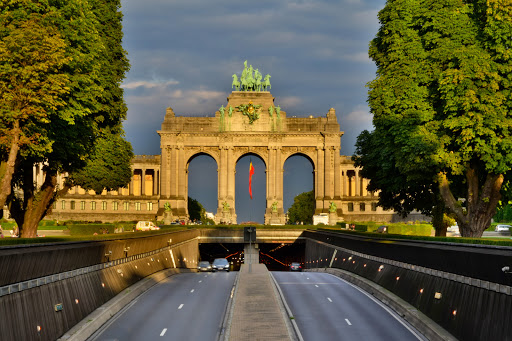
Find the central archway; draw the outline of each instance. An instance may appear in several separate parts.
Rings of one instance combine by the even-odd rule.
[[[262,224],[265,223],[266,203],[267,199],[266,194],[266,168],[265,161],[260,157],[253,153],[248,153],[243,155],[237,160],[236,167],[236,175],[235,179],[236,189],[235,203],[238,223],[255,222]],[[250,165],[251,161],[254,168],[254,172],[251,185],[252,199],[250,195],[249,188]]]

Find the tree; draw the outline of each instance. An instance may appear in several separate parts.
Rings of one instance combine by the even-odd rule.
[[[66,85],[67,92],[59,98],[66,104],[54,109],[56,115],[50,116],[45,125],[34,122],[28,126],[32,135],[38,137],[36,144],[24,145],[16,162],[15,172],[11,185],[14,190],[8,199],[12,215],[20,227],[21,237],[34,237],[37,230],[37,224],[51,209],[52,204],[59,195],[65,194],[70,187],[74,185],[73,174],[86,167],[88,158],[99,160],[95,155],[95,146],[106,134],[123,136],[120,125],[126,114],[126,107],[123,101],[120,85],[128,66],[124,51],[120,45],[122,34],[120,22],[122,16],[117,12],[120,6],[119,1],[99,0],[82,1],[74,0],[67,1],[49,0],[44,2],[48,6],[39,11],[43,13],[49,8],[54,12],[53,21],[47,23],[49,27],[55,27],[65,42],[65,56],[69,58],[69,63],[63,65],[62,70],[68,78]],[[41,188],[35,188],[32,180],[33,164],[44,163],[45,179]],[[66,173],[71,175],[60,189],[57,183],[57,173]],[[32,9],[32,1],[22,1],[18,7],[24,10]],[[121,172],[130,161],[125,156]],[[9,14],[12,7],[6,6],[2,11]],[[117,20],[115,25],[106,21]]]
[[[313,217],[315,210],[315,204],[314,191],[309,192],[304,192],[298,195],[294,198],[294,202],[288,211],[288,219],[290,223],[296,223],[313,224]]]
[[[44,151],[50,150],[50,142],[33,130],[34,126],[47,125],[51,118],[59,114],[58,109],[66,105],[63,96],[69,93],[69,77],[64,68],[71,63],[71,57],[66,52],[66,41],[54,23],[58,14],[46,2],[25,1],[8,1],[0,5],[0,141],[0,207],[4,206],[7,198],[11,193],[11,182],[20,148],[24,146],[31,146]]]
[[[370,44],[370,57],[377,63],[377,78],[369,83],[369,103],[375,129],[367,138],[376,149],[375,154],[383,150],[383,157],[389,157],[404,183],[440,194],[445,205],[458,222],[463,237],[479,237],[488,226],[500,200],[505,193],[502,189],[504,182],[508,182],[512,165],[512,81],[512,13],[509,6],[497,0],[449,0],[442,2],[431,0],[398,0],[388,2],[379,15],[381,26],[377,35]],[[417,190],[408,192],[405,185],[404,200]],[[360,157],[363,168],[370,164]],[[462,205],[456,198],[464,198]],[[386,185],[381,183],[383,191]]]
[[[196,200],[190,197],[188,197],[188,207],[189,219],[192,221],[202,221],[204,222],[206,218],[205,215],[206,210],[204,208],[201,203],[200,203]]]
[[[73,184],[81,187],[86,190],[93,190],[99,195],[103,190],[116,190],[121,187],[123,187],[130,182],[132,175],[132,171],[130,166],[133,155],[131,144],[123,138],[123,135],[116,131],[105,129],[97,140],[94,149],[94,151],[88,159],[85,167],[74,172],[70,176],[70,180]]]

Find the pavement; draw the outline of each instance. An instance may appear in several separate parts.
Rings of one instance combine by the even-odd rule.
[[[243,264],[240,270],[237,287],[234,296],[225,339],[231,341],[262,340],[269,341],[296,340],[295,333],[289,318],[286,312],[281,299],[269,272],[264,264],[252,264],[249,273],[249,265]]]

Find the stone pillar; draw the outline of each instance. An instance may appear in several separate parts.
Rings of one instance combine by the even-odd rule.
[[[356,168],[355,173],[355,196],[361,196],[361,183],[359,175],[359,172]]]
[[[342,174],[340,165],[340,152],[339,148],[335,148],[334,151],[334,198],[338,200],[342,199],[341,198],[342,192],[341,172]]]
[[[331,162],[331,149],[330,147],[326,147],[324,153],[324,170],[325,168],[324,177],[324,199],[327,200],[332,199],[333,196],[331,176],[332,175]]]
[[[134,180],[133,182],[134,175],[134,171],[136,170],[132,169],[132,174],[129,186],[129,195],[132,196],[134,195]]]
[[[153,169],[153,195],[158,195],[158,189],[157,172],[158,172],[157,169]]]
[[[317,172],[317,197],[322,198],[323,198],[325,194],[324,189],[325,169],[324,164],[324,152],[323,148],[317,148],[317,163],[318,167]]]
[[[266,198],[267,196],[267,208],[272,203],[268,203],[273,200],[275,197],[275,183],[276,177],[275,172],[276,168],[275,161],[275,148],[271,146],[268,149],[268,164],[266,165],[267,173],[267,184],[268,182]]]
[[[171,152],[170,150],[171,155],[170,160],[170,166],[168,178],[170,191],[169,192],[169,196],[174,199],[177,198],[178,194],[178,151],[177,147],[172,147]]]
[[[283,195],[283,176],[284,168],[283,170],[284,165],[282,162],[281,148],[279,146],[276,150],[276,184],[275,189],[276,187],[275,197],[280,203],[280,207],[282,207]]]
[[[350,177],[350,196],[356,196],[356,178],[355,173],[354,175]]]
[[[180,218],[186,218],[188,214],[187,203],[188,196],[186,189],[186,166],[187,168],[185,157],[185,151],[183,146],[180,146],[178,150],[178,200],[177,204],[178,210],[178,214]]]
[[[145,196],[145,180],[146,168],[142,168],[141,171],[141,196]]]

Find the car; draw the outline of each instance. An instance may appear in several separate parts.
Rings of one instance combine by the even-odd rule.
[[[302,271],[302,268],[301,263],[296,262],[292,262],[290,265],[290,271]]]
[[[512,227],[511,225],[499,224],[495,226],[495,231],[498,232],[509,232],[511,227]]]
[[[388,226],[382,225],[383,226],[379,226],[376,232],[379,233],[388,233]]]
[[[198,270],[201,271],[212,271],[212,265],[207,261],[200,261],[198,264]]]
[[[149,221],[138,221],[135,228],[138,231],[146,231],[155,230],[159,230],[160,228],[156,226],[155,225],[153,222]]]
[[[225,258],[215,258],[212,264],[212,271],[214,272],[218,270],[219,271],[225,271],[229,272],[230,265],[227,259]]]

